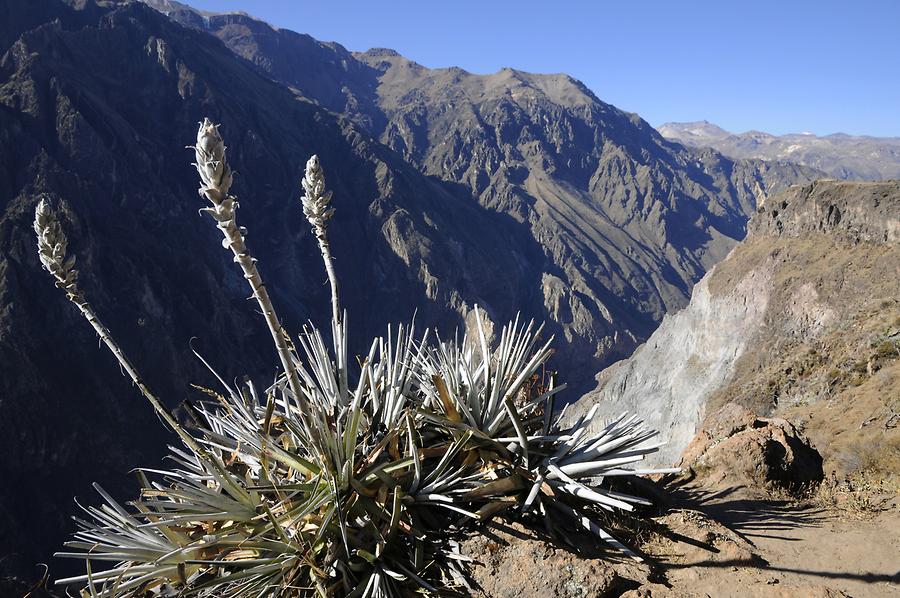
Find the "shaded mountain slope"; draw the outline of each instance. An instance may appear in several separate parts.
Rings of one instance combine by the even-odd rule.
[[[119,375],[111,359],[97,348],[91,332],[38,266],[31,224],[36,196],[47,193],[64,208],[87,295],[153,385],[174,405],[188,394],[188,381],[215,384],[190,352],[189,339],[228,379],[248,373],[264,385],[274,373],[271,344],[247,298],[247,287],[221,246],[214,226],[198,214],[197,180],[184,146],[193,140],[198,118],[208,115],[222,123],[236,171],[241,223],[250,230],[248,240],[289,330],[329,313],[325,275],[300,210],[298,180],[307,156],[319,152],[336,195],[332,242],[357,345],[355,351],[388,321],[407,320],[417,308],[421,324],[453,329],[472,296],[497,304],[537,284],[523,266],[538,249],[503,220],[485,218],[485,210],[461,194],[425,177],[363,133],[256,73],[209,36],[185,29],[138,3],[97,8],[94,20],[59,3],[56,21],[23,33],[0,60],[0,438],[3,484],[0,490],[0,554],[19,553],[25,563],[59,546],[68,529],[73,495],[91,499],[90,481],[100,480],[117,494],[127,482],[126,471],[139,464],[153,464],[166,436],[134,390]]]
[[[728,402],[735,402],[761,415],[784,415],[803,428],[825,459],[826,470],[844,474],[870,469],[881,475],[895,473],[900,462],[900,252],[900,182],[862,183],[819,181],[806,187],[796,186],[778,195],[750,221],[748,238],[699,282],[687,308],[666,318],[654,334],[631,357],[603,371],[601,390],[582,399],[572,410],[572,417],[598,402],[608,415],[628,409],[646,413],[668,442],[658,460],[675,463],[703,419]]]
[[[533,75],[508,69],[486,77],[455,69],[427,70],[401,57],[373,52],[360,57],[380,70],[379,102],[391,120],[380,138],[428,174],[465,184],[485,206],[522,220],[545,247],[552,277],[545,280],[544,307],[568,331],[568,338],[581,334],[594,342],[599,351],[619,356],[630,351],[636,338],[645,338],[665,311],[681,305],[691,284],[742,236],[746,215],[770,189],[804,176],[791,168],[773,173],[760,165],[734,164],[713,153],[687,153],[665,142],[641,119],[600,101],[580,83],[564,75]],[[626,335],[611,339],[624,328]]]
[[[819,136],[807,133],[799,134],[773,135],[765,132],[753,131],[737,134],[725,130],[711,123],[704,121],[689,123],[667,123],[659,127],[660,133],[667,138],[692,147],[710,147],[734,159],[744,158],[788,161],[818,169],[833,177],[845,179],[875,180],[900,178],[900,138],[861,136],[856,136],[840,133],[824,136]]]

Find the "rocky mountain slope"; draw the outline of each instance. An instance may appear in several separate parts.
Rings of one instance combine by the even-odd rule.
[[[824,136],[819,136],[806,133],[775,136],[764,132],[753,131],[737,134],[729,132],[709,122],[702,121],[686,123],[666,123],[658,128],[660,134],[669,139],[693,147],[710,147],[734,159],[754,159],[788,161],[818,169],[835,178],[869,180],[894,179],[900,178],[900,138],[855,136],[840,133]]]
[[[631,357],[602,372],[601,390],[576,404],[573,415],[600,401],[602,411],[612,414],[628,409],[645,413],[669,443],[659,457],[662,462],[675,463],[703,420],[727,402],[734,402],[760,415],[780,414],[800,427],[824,456],[826,471],[844,474],[867,471],[883,476],[895,473],[900,462],[900,254],[900,182],[861,183],[820,181],[807,186],[795,186],[776,196],[750,221],[748,237],[696,285],[689,307],[666,318],[654,334]]]
[[[298,206],[300,171],[310,153],[319,153],[336,197],[332,241],[357,350],[387,323],[418,315],[420,325],[454,329],[477,302],[499,321],[522,312],[547,321],[562,350],[556,365],[577,389],[589,386],[600,366],[626,353],[649,334],[665,311],[685,304],[689,287],[744,234],[747,215],[772,190],[815,173],[796,167],[730,160],[711,150],[693,151],[665,141],[640,119],[603,103],[567,77],[539,77],[508,71],[487,77],[428,70],[384,51],[356,57],[336,45],[266,27],[264,37],[244,33],[260,24],[245,17],[192,15],[204,28],[185,27],[139,2],[35,0],[0,0],[0,86],[0,473],[0,552],[3,568],[30,564],[58,547],[71,528],[72,496],[89,499],[95,479],[117,495],[131,496],[125,473],[138,464],[152,465],[167,438],[157,422],[37,264],[31,222],[38,195],[46,194],[63,208],[86,293],[153,386],[173,405],[190,395],[189,382],[216,385],[191,353],[189,341],[229,378],[249,374],[264,385],[274,372],[270,343],[246,300],[246,288],[209,223],[196,213],[200,205],[188,145],[203,115],[222,122],[237,180],[241,222],[288,330],[297,330],[308,318],[320,324],[328,309],[328,292],[312,238]],[[284,52],[255,60],[235,58],[240,39],[247,49],[275,39]],[[443,109],[441,86],[457,108]]]
[[[646,122],[600,101],[581,83],[565,75],[537,75],[506,69],[492,75],[475,75],[458,68],[428,69],[384,48],[352,54],[338,44],[319,42],[308,36],[277,28],[242,14],[199,15],[186,6],[166,0],[152,0],[148,3],[185,25],[208,31],[271,77],[356,123],[423,173],[447,183],[479,201],[480,205],[523,230],[539,250],[527,268],[541,271],[539,283],[509,296],[510,302],[484,305],[491,314],[506,314],[520,306],[551,321],[554,332],[565,339],[563,360],[582,372],[628,354],[640,340],[647,337],[665,312],[684,304],[691,285],[744,234],[744,222],[757,203],[787,183],[817,177],[819,172],[790,165],[728,160],[713,151],[692,152],[666,142]]]

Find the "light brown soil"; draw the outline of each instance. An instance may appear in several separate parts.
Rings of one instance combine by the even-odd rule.
[[[469,570],[474,582],[472,595],[490,598],[541,598],[546,597],[573,598],[611,596],[617,593],[615,589],[620,582],[619,575],[607,561],[587,556],[577,556],[571,552],[555,546],[519,524],[507,524],[497,521],[489,523],[483,534],[476,535],[462,544],[461,553],[474,560]]]
[[[760,497],[743,489],[720,490],[712,493],[687,484],[677,490],[678,501],[692,510],[673,512],[663,518],[667,526],[700,543],[658,535],[644,547],[654,557],[674,591],[699,596],[853,596],[858,598],[900,595],[900,502],[897,495],[882,497],[880,511],[863,513],[819,506],[812,502]],[[702,526],[691,519],[702,522],[705,517],[720,522],[737,536],[716,541],[702,540]]]
[[[500,524],[486,537],[464,543],[464,553],[476,560],[475,577],[481,588],[475,595],[490,598],[506,597],[515,598],[548,597],[706,598],[754,597],[765,598],[900,597],[900,495],[883,495],[869,504],[878,504],[878,510],[850,509],[823,505],[821,501],[774,498],[742,487],[711,491],[699,487],[695,480],[679,480],[668,485],[674,505],[664,514],[651,519],[630,545],[638,548],[645,561],[638,564],[617,553],[577,554],[548,544],[522,527]]]

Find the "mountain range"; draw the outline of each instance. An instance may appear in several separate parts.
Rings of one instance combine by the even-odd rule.
[[[287,329],[297,331],[308,319],[321,325],[328,314],[328,292],[312,236],[299,208],[299,178],[308,156],[318,153],[335,195],[332,246],[357,353],[390,322],[409,320],[451,333],[478,304],[498,323],[521,313],[546,322],[559,350],[553,365],[571,382],[570,401],[592,387],[599,369],[627,355],[651,334],[666,312],[686,305],[692,285],[743,238],[749,216],[772,192],[822,175],[813,169],[788,163],[731,159],[711,149],[694,149],[668,141],[637,116],[602,102],[580,82],[564,75],[535,75],[509,69],[479,76],[457,69],[427,69],[386,49],[357,53],[241,15],[200,13],[173,3],[97,0],[0,0],[0,450],[0,552],[3,568],[23,570],[58,547],[72,528],[73,496],[91,501],[96,480],[118,497],[134,493],[125,474],[137,465],[155,465],[168,436],[39,266],[31,224],[36,199],[45,195],[61,207],[86,294],[151,384],[173,407],[191,394],[189,383],[217,384],[190,351],[193,345],[228,379],[247,374],[265,385],[274,373],[272,348],[247,300],[244,282],[203,217],[188,145],[204,115],[222,123],[241,203],[239,218]]]
[[[186,26],[207,32],[273,79],[360,127],[425,175],[457,188],[490,212],[503,215],[541,249],[526,271],[542,270],[539,284],[516,288],[505,304],[485,303],[489,313],[508,314],[520,308],[550,320],[569,348],[564,361],[589,369],[629,354],[639,339],[646,338],[666,311],[684,304],[693,283],[743,236],[746,218],[768,194],[788,184],[822,175],[818,171],[786,163],[724,159],[716,151],[689,151],[668,142],[640,118],[601,101],[580,82],[566,75],[537,75],[506,68],[492,75],[475,75],[458,68],[428,69],[385,48],[356,53],[237,13],[204,15],[170,0],[151,0],[147,3]],[[423,281],[431,275],[420,270]]]
[[[885,137],[855,136],[839,133],[823,136],[806,133],[778,135],[757,131],[734,134],[706,121],[681,123],[665,123],[657,129],[665,137],[691,147],[710,147],[734,159],[754,159],[787,161],[817,169],[835,178],[844,179],[875,180],[900,178],[900,137]]]

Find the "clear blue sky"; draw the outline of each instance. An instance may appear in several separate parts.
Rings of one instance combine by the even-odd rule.
[[[565,72],[583,81],[603,100],[639,114],[655,126],[667,121],[710,120],[732,131],[763,130],[777,134],[807,131],[822,134],[837,132],[900,137],[900,0],[765,0],[747,1],[640,0],[556,2],[385,0],[378,1],[294,0],[188,0],[194,7],[220,11],[243,10],[277,26],[309,34],[321,40],[336,41],[353,51],[386,46],[428,67],[458,66],[475,73],[490,73],[507,66],[533,72]]]

